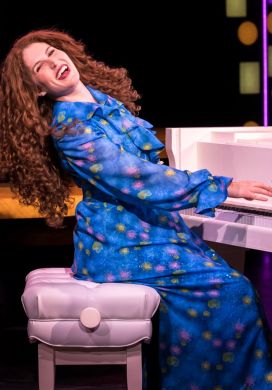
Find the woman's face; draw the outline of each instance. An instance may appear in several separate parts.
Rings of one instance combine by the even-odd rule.
[[[40,42],[30,44],[24,49],[22,54],[24,63],[30,71],[33,81],[38,87],[41,96],[47,94],[53,99],[55,100],[73,93],[80,79],[79,73],[71,60],[66,53],[46,43]]]

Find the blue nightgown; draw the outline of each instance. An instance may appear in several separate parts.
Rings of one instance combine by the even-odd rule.
[[[83,199],[77,206],[76,212],[77,224],[74,231],[75,256],[72,268],[75,278],[101,282],[122,282],[141,283],[155,288],[161,296],[159,319],[159,352],[161,383],[160,388],[166,390],[209,390],[272,389],[272,363],[269,353],[259,306],[250,283],[245,277],[232,268],[187,227],[179,214],[180,209],[194,207],[198,213],[213,216],[213,208],[225,200],[230,178],[213,176],[205,169],[193,173],[158,164],[158,155],[164,146],[155,136],[149,123],[132,115],[122,103],[105,94],[88,87],[96,102],[55,102],[53,114],[53,125],[59,128],[74,123],[74,134],[67,134],[59,138],[53,138],[63,166],[73,177],[78,186],[83,189]]]

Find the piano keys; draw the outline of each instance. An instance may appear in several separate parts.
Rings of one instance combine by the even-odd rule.
[[[262,181],[270,184],[272,177],[271,169],[272,163],[272,127],[233,127],[229,128],[166,128],[166,149],[169,159],[169,165],[182,170],[187,169],[193,171],[206,168],[214,175],[220,175],[232,177],[236,180],[253,180]],[[271,238],[272,228],[272,197],[267,202],[257,201],[249,201],[238,198],[227,198],[223,204],[216,209],[214,218],[202,216],[195,214],[193,209],[182,210],[181,214],[188,226],[197,232],[204,240],[246,248],[272,252],[272,242]]]

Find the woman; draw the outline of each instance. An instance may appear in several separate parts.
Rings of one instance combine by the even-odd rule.
[[[229,178],[212,176],[206,169],[195,172],[181,171],[158,164],[158,155],[163,146],[154,135],[148,122],[133,116],[140,110],[135,102],[139,96],[133,88],[125,70],[110,68],[87,55],[84,46],[65,33],[51,30],[33,31],[19,39],[10,51],[2,67],[1,144],[2,164],[9,172],[12,189],[16,192],[24,203],[35,205],[52,226],[58,226],[67,210],[69,183],[64,172],[68,173],[83,190],[83,200],[76,208],[77,225],[74,232],[75,255],[72,267],[75,278],[103,282],[129,282],[146,284],[156,289],[161,295],[160,317],[159,321],[161,389],[177,389],[272,389],[272,366],[259,309],[254,292],[248,280],[233,269],[186,226],[178,212],[182,208],[195,207],[198,213],[213,215],[213,208],[225,200],[226,196],[265,200],[272,195],[272,188],[266,184],[253,182],[234,182]],[[54,155],[54,150],[58,152],[61,167]]]

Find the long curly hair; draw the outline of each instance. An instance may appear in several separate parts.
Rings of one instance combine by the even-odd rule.
[[[18,196],[21,203],[38,208],[40,214],[46,217],[47,224],[54,227],[61,226],[63,218],[67,213],[68,209],[70,181],[60,166],[56,153],[51,143],[51,135],[53,131],[51,127],[53,101],[46,97],[38,97],[38,89],[32,80],[30,72],[23,62],[22,52],[30,43],[43,42],[65,52],[71,59],[79,71],[81,82],[112,96],[123,102],[128,109],[135,115],[141,108],[135,103],[140,96],[133,86],[125,68],[111,68],[103,63],[95,60],[87,53],[85,46],[82,42],[76,40],[65,32],[49,29],[32,31],[22,37],[15,42],[2,65],[0,83],[1,87],[0,104],[0,173],[7,172],[12,191]]]

